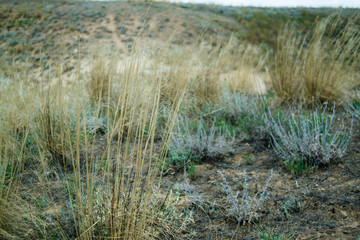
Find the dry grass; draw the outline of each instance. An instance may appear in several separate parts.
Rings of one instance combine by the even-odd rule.
[[[292,101],[295,99],[307,104],[315,104],[319,103],[341,101],[348,98],[355,84],[356,77],[358,78],[360,62],[358,55],[360,47],[360,31],[354,23],[355,19],[345,19],[339,16],[332,16],[317,22],[313,33],[304,35],[298,33],[293,25],[287,28],[278,36],[278,43],[272,76],[272,87],[280,98],[285,101]]]
[[[22,180],[23,169],[33,162],[33,150],[27,148],[28,141],[31,130],[31,122],[34,118],[34,111],[38,102],[37,98],[33,96],[33,91],[28,87],[30,84],[25,77],[24,72],[18,72],[10,75],[12,77],[1,76],[0,89],[0,122],[1,126],[0,133],[0,238],[7,239],[17,239],[32,235],[29,232],[32,221],[31,217],[32,211],[28,203],[19,198],[19,184]],[[36,217],[33,217],[34,222],[37,222]],[[22,78],[22,82],[18,81]]]
[[[156,145],[154,141],[160,104],[161,94],[164,78],[157,77],[158,65],[147,66],[141,57],[141,52],[134,52],[126,62],[110,59],[114,65],[119,67],[110,71],[105,61],[96,61],[90,71],[88,81],[78,81],[69,87],[63,86],[61,77],[55,84],[39,83],[45,87],[24,89],[27,85],[26,81],[16,81],[8,79],[1,98],[2,110],[0,184],[1,188],[0,203],[1,214],[0,225],[1,233],[4,238],[23,238],[28,230],[33,229],[33,235],[42,238],[51,237],[54,232],[61,232],[61,238],[79,237],[83,239],[114,238],[130,239],[157,238],[173,236],[182,229],[181,225],[174,227],[184,216],[178,213],[173,203],[174,197],[161,193],[158,188],[160,164],[166,153],[163,148],[168,145],[172,127],[184,93],[178,90],[178,96],[170,106],[164,129],[166,133],[161,143]],[[9,208],[10,204],[21,189],[27,189],[27,195],[32,195],[47,199],[39,211],[44,218],[48,218],[50,209],[60,205],[66,217],[62,219],[63,226],[48,224],[42,225],[30,218],[17,208]],[[37,173],[34,182],[20,182],[21,175]],[[108,130],[98,141],[100,132],[94,131],[100,124]],[[62,198],[61,203],[52,195],[54,191],[61,192]],[[2,217],[12,216],[17,213],[11,224]],[[176,77],[183,83],[187,82],[185,74]],[[82,92],[88,88],[88,96]],[[86,126],[91,121],[92,127]],[[176,69],[176,64],[170,67]],[[31,147],[37,150],[32,152]],[[80,75],[74,77],[79,79]]]
[[[163,60],[159,63],[160,67],[159,78],[166,78],[162,87],[162,98],[167,101],[173,101],[170,99],[176,99],[177,93],[182,91],[189,81],[189,87],[187,93],[187,99],[195,100],[200,106],[205,103],[217,99],[222,90],[223,86],[226,85],[233,91],[241,91],[245,90],[260,93],[265,93],[269,79],[265,65],[268,58],[267,53],[257,46],[241,44],[233,37],[225,43],[220,42],[214,47],[209,46],[208,44],[202,43],[188,47],[183,47],[180,49],[171,49],[167,52],[163,54]],[[178,80],[179,76],[184,77],[185,82]],[[175,66],[179,66],[175,68],[170,68],[167,66]]]
[[[85,72],[80,58],[69,85],[65,85],[62,73],[63,62],[49,67],[48,71],[35,75],[27,68],[14,63],[3,70],[0,83],[0,238],[14,239],[173,239],[185,237],[187,224],[192,221],[191,214],[182,212],[178,206],[179,196],[161,187],[163,166],[169,146],[178,140],[173,149],[187,152],[194,150],[199,156],[219,159],[240,149],[234,144],[238,138],[232,129],[238,121],[244,121],[240,127],[249,128],[256,123],[261,108],[257,104],[259,98],[237,93],[244,90],[251,92],[265,93],[269,79],[267,72],[268,55],[259,46],[240,44],[234,37],[227,42],[213,46],[198,42],[194,45],[173,48],[169,45],[160,50],[138,49],[135,41],[131,54],[120,59],[115,54],[96,53]],[[279,37],[279,47],[272,82],[273,87],[284,100],[296,98],[309,102],[337,100],[341,94],[350,92],[359,62],[352,50],[358,52],[357,32],[352,32],[353,26],[349,23],[340,37],[330,38],[326,35],[335,31],[340,20],[332,18],[320,23],[313,36],[297,37],[293,29]],[[230,191],[228,186],[223,185],[228,194],[228,199],[233,208],[229,213],[234,214],[239,222],[258,218],[256,212],[265,200],[266,187],[258,200],[244,194],[243,203],[236,200],[239,195]],[[209,102],[218,108],[205,114],[225,113],[227,122],[221,123],[214,118],[213,125],[206,128],[201,124],[193,130],[189,123],[181,124],[176,121],[179,111],[190,118],[197,114],[193,109],[199,109]],[[171,140],[172,132],[180,133]],[[173,127],[178,123],[180,127],[177,132]],[[291,36],[292,42],[285,37]]]
[[[201,70],[194,80],[191,83],[191,87],[193,94],[199,99],[200,103],[216,100],[224,85],[228,86],[233,91],[244,91],[244,90],[262,93],[266,91],[266,86],[268,79],[265,66],[267,59],[267,53],[263,51],[260,47],[252,45],[246,45],[239,43],[233,36],[226,44],[218,44],[214,49],[208,49],[204,46],[199,52],[199,66]]]

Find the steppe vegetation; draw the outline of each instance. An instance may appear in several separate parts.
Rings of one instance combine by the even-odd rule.
[[[360,235],[360,157],[359,153],[360,85],[360,9],[253,8],[192,4],[65,1],[61,2],[0,2],[0,239],[358,239]]]

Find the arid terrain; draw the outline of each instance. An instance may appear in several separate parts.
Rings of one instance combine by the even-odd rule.
[[[360,59],[360,9],[270,8],[233,7],[199,4],[174,4],[159,2],[31,1],[0,1],[0,239],[360,239]]]

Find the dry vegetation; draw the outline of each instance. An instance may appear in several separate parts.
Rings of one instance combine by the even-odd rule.
[[[31,59],[23,61],[15,55],[29,50],[12,42],[13,38],[4,43],[0,81],[0,239],[250,239],[250,235],[263,239],[302,239],[302,232],[290,233],[290,228],[277,235],[265,227],[267,217],[271,216],[283,223],[300,208],[295,200],[275,205],[278,179],[296,179],[296,186],[305,174],[318,175],[317,169],[326,169],[337,163],[345,163],[344,156],[357,145],[351,142],[358,140],[359,101],[358,97],[360,37],[358,19],[341,13],[317,20],[313,29],[303,33],[292,24],[285,25],[278,37],[275,51],[255,42],[245,41],[234,31],[225,39],[217,38],[210,27],[203,27],[197,34],[188,44],[178,44],[175,33],[170,31],[167,41],[161,41],[163,29],[158,30],[159,38],[146,38],[143,33],[158,26],[144,19],[126,52],[116,37],[114,42],[95,42],[96,51],[85,43],[83,48],[79,47],[46,62],[40,57],[38,65],[30,65]],[[28,9],[12,5],[12,10],[1,18],[1,26],[20,28],[25,31],[29,21],[42,21],[48,12],[43,5],[34,8],[38,15],[27,18]],[[247,174],[242,165],[228,167],[220,171],[216,167],[225,166],[231,159],[241,155],[247,166],[257,167],[258,156],[251,148],[266,152],[271,160],[263,163],[260,187],[253,173]],[[201,164],[213,164],[214,172],[208,175],[206,182],[214,193],[199,193],[201,186],[193,187],[201,177],[197,165]],[[352,175],[354,194],[359,198],[359,172]],[[205,229],[208,220],[212,226],[224,226],[228,234]],[[348,166],[357,168],[358,155],[354,153]],[[356,223],[348,238],[360,236]],[[357,221],[359,208],[350,205],[355,212],[350,218]],[[157,20],[168,12],[160,11],[150,17]],[[324,103],[328,102],[337,106],[331,113]],[[236,169],[235,176],[223,173],[226,169]],[[109,36],[126,29],[108,29]],[[112,25],[116,19],[110,14],[107,27]],[[159,8],[164,6],[155,4],[143,9]],[[283,104],[290,102],[297,107],[289,107]],[[10,6],[2,4],[2,11]],[[235,27],[241,29],[241,20]]]
[[[347,19],[347,21],[339,16],[331,16],[317,22],[312,33],[300,34],[292,25],[285,29],[279,36],[278,41],[278,45],[275,58],[275,68],[272,78],[272,87],[281,98],[286,101],[290,101],[296,99],[307,104],[312,104],[328,102],[337,102],[347,100],[354,94],[352,90],[359,84],[359,77],[358,72],[360,64],[358,56],[360,47],[360,38],[358,26],[356,23],[357,19]]]

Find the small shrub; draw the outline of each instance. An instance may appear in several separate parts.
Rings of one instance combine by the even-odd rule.
[[[271,180],[273,176],[273,170],[271,170],[270,176],[265,185],[261,194],[259,195],[255,194],[254,196],[250,196],[246,172],[244,169],[244,189],[240,200],[239,201],[240,196],[240,192],[238,190],[235,195],[226,179],[222,173],[218,171],[223,181],[221,184],[223,190],[227,197],[227,202],[229,205],[227,210],[230,217],[235,218],[237,222],[244,223],[253,221],[259,219],[259,211],[262,207],[268,195],[267,189]]]
[[[259,239],[266,240],[288,240],[293,239],[293,235],[288,236],[284,234],[281,234],[279,235],[273,232],[273,230],[262,226],[258,226],[260,227],[257,227],[258,231],[258,235]]]
[[[219,104],[221,109],[221,113],[225,118],[228,121],[234,126],[238,127],[242,131],[248,134],[253,135],[258,132],[259,128],[258,127],[262,124],[261,117],[261,113],[265,106],[265,102],[261,102],[260,98],[257,96],[252,96],[244,92],[243,93],[233,92],[230,91],[226,88],[224,88],[222,94],[219,99]]]
[[[354,100],[352,104],[348,104],[348,106],[346,108],[347,111],[353,115],[351,116],[357,117],[355,118],[360,119],[360,94],[358,94],[358,98],[355,100]]]
[[[244,158],[246,162],[247,165],[252,165],[253,163],[253,157],[255,157],[251,154],[247,154],[249,155],[245,155]]]
[[[326,115],[326,106],[322,113],[318,110],[314,111],[307,115],[303,114],[301,110],[298,116],[291,115],[286,117],[285,119],[281,119],[280,115],[274,119],[270,110],[264,114],[264,124],[265,130],[270,136],[275,153],[292,169],[296,172],[300,173],[311,165],[315,166],[323,164],[327,164],[342,157],[352,138],[352,129],[347,129],[343,126],[339,129],[334,128],[335,112],[335,107],[331,115]]]
[[[176,153],[183,156],[187,156],[201,161],[207,159],[221,159],[228,155],[236,152],[235,147],[234,149],[235,141],[234,133],[231,133],[226,127],[222,128],[217,128],[215,125],[216,120],[215,118],[210,128],[201,120],[196,122],[192,125],[188,118],[179,117],[176,129],[174,131],[171,142],[169,148],[171,152]]]

